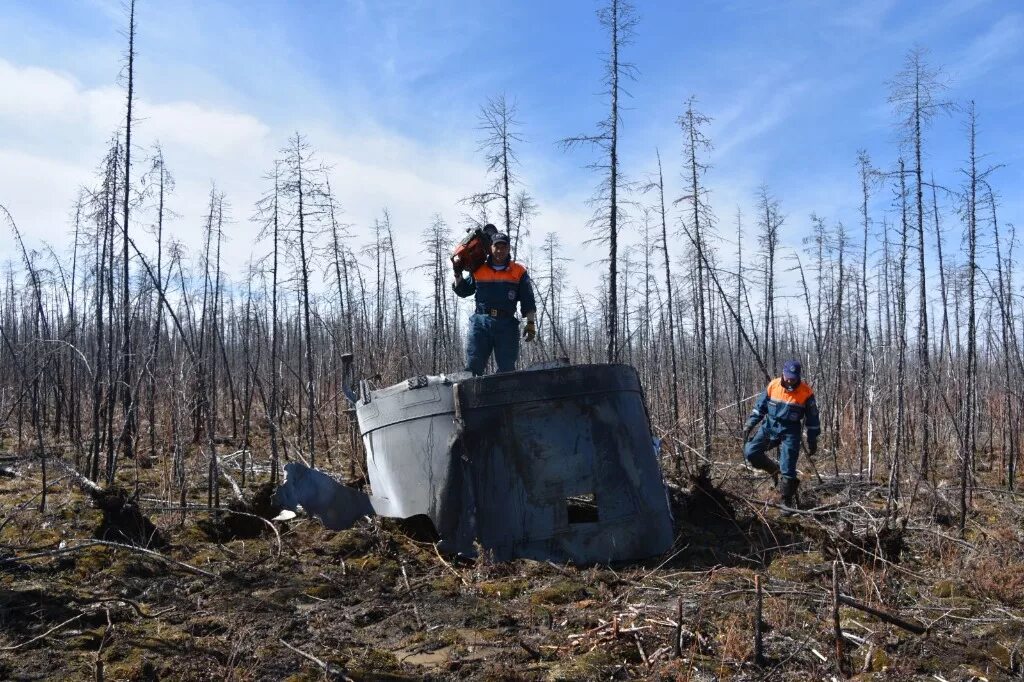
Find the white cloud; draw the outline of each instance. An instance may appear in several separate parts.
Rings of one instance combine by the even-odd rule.
[[[32,247],[38,247],[40,241],[47,241],[57,249],[67,242],[67,236],[71,228],[69,216],[76,194],[76,190],[83,177],[88,177],[89,169],[69,162],[13,150],[0,148],[0,202],[7,207],[23,235]],[[11,235],[3,233],[0,237],[0,261],[16,257],[15,246]]]
[[[123,124],[124,91],[116,87],[85,88],[70,75],[32,66],[17,66],[0,59],[0,91],[17,93],[0,104],[0,203],[7,206],[28,238],[65,245],[69,213],[80,187],[95,184],[95,172],[110,138]],[[331,167],[332,186],[344,211],[342,219],[352,225],[354,249],[369,241],[370,228],[385,207],[390,210],[407,287],[423,290],[428,286],[415,268],[422,257],[418,239],[436,212],[442,215],[457,234],[461,232],[459,199],[479,190],[485,180],[473,139],[438,140],[428,145],[374,125],[341,132],[321,121],[302,130],[322,161]],[[153,102],[142,99],[136,101],[137,122],[133,130],[137,178],[150,145],[159,140],[178,186],[168,205],[180,215],[165,225],[165,238],[179,240],[192,249],[199,249],[211,182],[224,192],[231,207],[224,267],[239,278],[250,254],[261,255],[251,218],[255,202],[268,185],[262,178],[294,131],[278,130],[252,114],[189,101]],[[536,242],[549,230],[559,230],[565,245],[574,252],[573,280],[586,288],[597,284],[597,275],[589,265],[601,251],[579,246],[587,236],[585,222],[590,213],[582,198],[544,196],[543,172],[523,179],[537,197],[542,211],[533,225]],[[137,211],[135,224],[147,227],[153,216]],[[0,240],[0,258],[10,257],[7,240]]]
[[[1011,14],[1001,18],[967,47],[961,57],[955,61],[958,82],[965,82],[983,75],[1007,58],[1019,51],[1024,38],[1024,20],[1020,14]]]
[[[266,144],[270,133],[269,127],[251,115],[206,108],[191,102],[175,102],[164,104],[150,104],[140,101],[139,114],[139,124],[144,127],[147,138],[160,140],[164,144],[178,146],[189,151],[217,158],[222,158]]]
[[[49,70],[33,67],[18,67],[0,58],[0,83],[6,96],[0,99],[0,115],[5,118],[16,117],[29,119],[34,118],[50,118],[64,116],[73,113],[73,108],[78,99],[79,90],[75,82],[69,77]]]
[[[849,7],[833,15],[829,14],[825,17],[840,28],[844,28],[867,32],[874,32],[883,29],[885,21],[892,9],[898,4],[897,0],[863,0],[857,3],[851,3]]]

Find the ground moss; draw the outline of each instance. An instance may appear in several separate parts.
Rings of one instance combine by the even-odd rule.
[[[352,663],[353,672],[361,672],[364,674],[369,674],[377,672],[395,672],[400,670],[401,666],[397,658],[392,652],[380,649],[370,649]]]
[[[54,527],[42,528],[32,519],[24,519],[27,523],[23,522],[17,523],[8,523],[0,532],[0,543],[16,547],[46,547],[55,546],[62,540],[62,534]]]
[[[103,546],[90,546],[75,553],[74,576],[82,580],[90,580],[95,576],[107,570],[115,563],[115,553],[113,549]]]
[[[581,600],[590,595],[590,588],[580,583],[566,580],[557,582],[549,586],[533,592],[530,598],[530,602],[535,605],[546,604],[566,604]]]
[[[502,599],[512,599],[524,593],[528,588],[528,583],[524,580],[512,580],[508,581],[490,581],[479,584],[478,588],[483,596],[491,598]]]
[[[99,645],[103,638],[107,626],[103,625],[90,629],[82,631],[66,640],[66,649],[94,651],[98,649]]]
[[[318,671],[304,670],[290,675],[283,680],[283,682],[320,682],[323,678],[323,674]]]
[[[603,678],[605,670],[617,662],[613,654],[604,648],[596,648],[594,650],[560,662],[551,668],[544,679],[555,681],[568,680],[591,680]]]
[[[820,552],[813,551],[799,554],[794,554],[780,557],[772,561],[768,569],[769,576],[788,581],[813,581],[817,575],[823,574],[827,567]]]
[[[307,588],[306,593],[309,596],[321,599],[334,599],[343,596],[343,591],[335,585],[331,584],[323,584],[321,585],[317,585]]]
[[[891,658],[885,650],[880,648],[876,648],[871,651],[871,655],[870,662],[864,667],[870,672],[883,672],[891,665]]]
[[[348,565],[350,569],[357,572],[368,573],[377,571],[383,566],[383,561],[380,557],[372,556],[369,556],[351,561]]]
[[[365,555],[371,548],[372,540],[364,531],[351,529],[334,533],[322,547],[330,553],[340,555],[346,558]]]
[[[260,593],[258,596],[270,603],[283,607],[288,607],[293,602],[305,596],[304,591],[298,587],[282,587],[266,593]]]
[[[209,539],[206,533],[198,526],[194,523],[187,523],[186,525],[176,530],[172,535],[175,542],[182,546],[189,547],[208,543]]]
[[[396,582],[401,574],[401,565],[396,560],[375,556],[367,556],[347,563],[351,572],[372,577],[374,584],[385,585]]]
[[[432,590],[442,596],[447,597],[455,596],[461,594],[462,588],[462,582],[456,576],[449,574],[445,574],[429,582],[429,584]]]

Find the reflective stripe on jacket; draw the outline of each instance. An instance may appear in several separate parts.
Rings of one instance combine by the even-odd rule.
[[[487,309],[495,309],[504,313],[515,313],[516,302],[520,302],[521,312],[525,315],[532,313],[537,309],[531,282],[525,266],[510,260],[508,266],[499,270],[492,267],[490,256],[486,263],[474,270],[470,277],[462,279],[452,287],[457,295],[464,298],[475,293],[477,305]]]
[[[795,429],[799,430],[801,421],[805,420],[809,440],[817,439],[820,429],[820,420],[813,389],[803,381],[791,391],[787,391],[782,384],[781,378],[776,378],[770,382],[767,388],[759,397],[746,423],[746,428],[751,428],[766,417],[768,426],[780,430]]]

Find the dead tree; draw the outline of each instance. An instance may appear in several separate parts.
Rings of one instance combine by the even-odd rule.
[[[687,194],[679,200],[688,205],[684,219],[689,221],[688,234],[696,254],[695,283],[695,324],[703,429],[703,461],[698,468],[698,476],[707,477],[710,472],[711,461],[713,400],[710,372],[707,313],[708,301],[705,268],[707,245],[707,236],[713,226],[713,216],[707,200],[707,191],[701,181],[709,166],[697,157],[707,153],[713,148],[702,130],[711,120],[695,109],[695,97],[688,99],[686,111],[676,120],[683,132],[683,148],[684,164],[683,179]]]
[[[927,315],[928,311],[924,225],[925,216],[923,190],[924,186],[922,154],[924,130],[935,115],[949,110],[952,104],[940,98],[945,86],[941,79],[941,71],[929,67],[925,62],[926,50],[915,47],[907,56],[904,68],[890,84],[890,102],[894,106],[904,138],[903,143],[912,150],[915,163],[913,170],[915,184],[915,218],[917,233],[919,305],[917,351],[920,367],[921,450],[919,475],[926,478],[929,472],[931,401],[931,362],[929,350],[929,329]]]
[[[762,257],[764,285],[763,312],[764,317],[763,324],[764,333],[762,358],[774,368],[778,366],[775,309],[775,270],[776,252],[779,241],[779,231],[784,221],[779,212],[779,202],[769,193],[767,185],[762,185],[759,190],[758,199],[759,220],[758,224],[761,229],[758,240],[762,250]]]
[[[430,335],[430,355],[431,371],[436,373],[442,370],[451,358],[452,334],[448,312],[447,300],[449,265],[448,257],[452,246],[449,228],[440,214],[435,214],[429,228],[423,233],[423,242],[426,246],[429,262],[424,265],[430,272],[432,287],[431,325],[435,332]]]
[[[147,379],[147,404],[149,455],[152,459],[156,457],[156,368],[159,363],[160,344],[163,325],[163,308],[157,299],[154,306],[154,318],[151,322],[152,326],[146,373]],[[162,282],[163,278],[162,258],[163,254],[163,229],[165,217],[169,214],[166,205],[167,195],[174,190],[174,181],[166,166],[161,147],[157,146],[152,161],[150,174],[155,176],[151,183],[155,182],[157,220],[155,225],[156,249],[156,279]]]
[[[618,238],[623,206],[619,194],[626,184],[620,172],[619,146],[620,96],[625,94],[621,81],[635,78],[636,70],[633,65],[623,61],[620,53],[631,41],[638,21],[633,7],[624,0],[609,0],[609,4],[598,11],[599,22],[608,32],[610,40],[609,53],[605,62],[605,93],[609,99],[609,116],[598,124],[598,134],[565,138],[561,144],[566,148],[572,148],[583,144],[595,146],[607,154],[607,160],[593,163],[590,168],[603,171],[604,175],[593,201],[598,207],[589,224],[597,230],[597,239],[608,242],[609,248],[607,294],[605,315],[607,339],[606,362],[616,362],[619,356],[618,309]]]
[[[963,435],[961,439],[960,458],[961,471],[960,504],[960,533],[964,534],[968,507],[968,490],[971,467],[975,449],[974,416],[975,407],[977,343],[976,334],[976,315],[975,282],[977,247],[977,209],[978,175],[976,160],[976,120],[972,101],[968,112],[969,140],[969,167],[967,171],[967,185],[965,195],[966,240],[968,249],[966,266],[968,307],[967,332],[967,355],[965,373],[967,388],[963,405],[962,422]]]
[[[675,328],[675,304],[672,285],[671,262],[668,238],[663,170],[660,155],[660,151],[656,150],[658,168],[656,180],[649,183],[645,186],[644,191],[658,190],[658,203],[657,208],[661,226],[661,235],[660,244],[663,255],[663,261],[665,277],[668,340],[670,363],[670,400],[672,425],[679,424],[680,414],[678,395],[678,370]]]
[[[511,236],[513,258],[517,252],[522,220],[517,223],[515,217],[517,210],[521,214],[524,206],[532,205],[532,199],[522,190],[518,199],[513,189],[519,182],[517,170],[519,163],[517,148],[524,140],[520,131],[521,123],[517,118],[517,104],[509,102],[503,94],[489,99],[480,109],[478,129],[484,133],[477,150],[484,154],[488,175],[493,178],[486,190],[462,199],[463,203],[469,203],[485,220],[491,203],[498,202],[504,226],[504,232]]]
[[[262,224],[260,239],[269,237],[271,241],[270,268],[271,272],[270,294],[271,304],[269,319],[270,350],[269,361],[270,395],[266,418],[269,435],[271,454],[270,483],[274,484],[278,483],[280,472],[279,439],[279,416],[280,412],[279,399],[279,308],[278,301],[281,234],[280,186],[281,182],[281,162],[275,161],[273,171],[266,177],[273,182],[273,188],[257,202],[257,218]]]
[[[289,200],[288,208],[290,221],[289,242],[298,269],[297,280],[300,302],[302,351],[301,359],[306,371],[304,391],[306,405],[305,444],[311,466],[315,466],[315,397],[313,340],[310,283],[314,261],[318,255],[318,249],[315,243],[326,197],[326,192],[313,161],[313,151],[302,136],[296,132],[282,152],[284,156],[284,173],[281,188],[282,195]]]
[[[1012,257],[1004,261],[999,223],[997,217],[997,197],[986,181],[982,180],[986,188],[986,198],[990,208],[998,279],[997,285],[996,298],[1000,314],[1000,325],[1002,352],[1002,367],[1004,386],[1002,390],[1004,419],[1001,430],[1002,434],[1003,466],[1008,490],[1014,490],[1017,460],[1019,452],[1018,409],[1011,395],[1014,374],[1024,363],[1018,346],[1012,310]]]
[[[129,266],[129,216],[131,200],[131,169],[132,117],[134,85],[135,27],[135,0],[129,0],[129,16],[127,64],[126,76],[127,80],[127,96],[125,126],[124,167],[122,214],[122,270],[121,309],[122,339],[120,377],[122,404],[125,423],[122,433],[122,449],[125,457],[133,459],[138,430],[135,402],[132,391],[133,386],[134,366],[132,351],[131,324],[132,323]]]
[[[869,208],[872,171],[870,158],[865,150],[858,153],[858,163],[861,185],[861,215],[863,228],[860,279],[860,320],[859,377],[861,388],[857,397],[858,450],[859,454],[858,476],[863,476],[866,463],[870,461],[871,416],[870,403],[873,397],[873,377],[869,381],[869,374],[872,370],[872,364],[869,360],[868,349],[871,343],[868,319],[868,250],[872,223]]]
[[[36,432],[36,455],[40,462],[41,476],[40,511],[45,511],[48,486],[46,452],[43,440],[40,382],[44,373],[43,339],[51,338],[43,307],[43,294],[39,274],[34,264],[34,259],[26,247],[22,235],[13,218],[5,206],[0,205],[0,213],[18,243],[21,256],[28,275],[32,298],[31,337],[26,333],[26,341],[31,344],[32,353],[31,406],[31,420]]]
[[[389,212],[385,207],[383,211],[383,219],[382,223],[386,229],[388,249],[390,253],[396,290],[398,320],[404,346],[406,360],[414,374],[417,372],[417,364],[413,355],[405,318],[401,280],[397,266],[396,249]]]
[[[900,243],[897,282],[895,335],[897,346],[897,409],[895,429],[895,446],[892,451],[889,476],[889,491],[886,508],[887,514],[894,512],[900,498],[901,472],[902,461],[907,444],[907,426],[906,387],[907,311],[906,274],[908,254],[908,239],[909,223],[905,163],[900,157],[897,174],[899,183],[898,197],[901,216],[900,225]]]

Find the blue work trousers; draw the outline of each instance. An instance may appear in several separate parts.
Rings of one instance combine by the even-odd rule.
[[[783,476],[789,478],[797,478],[797,465],[802,439],[802,430],[799,423],[793,426],[789,426],[778,423],[774,424],[765,421],[744,447],[744,456],[751,465],[757,468],[770,471],[774,469],[773,464],[766,454],[769,449],[779,447],[779,467]]]
[[[467,370],[476,376],[483,376],[489,356],[493,351],[498,373],[514,371],[519,352],[519,321],[513,317],[498,318],[483,314],[474,314],[470,317],[467,341]]]

